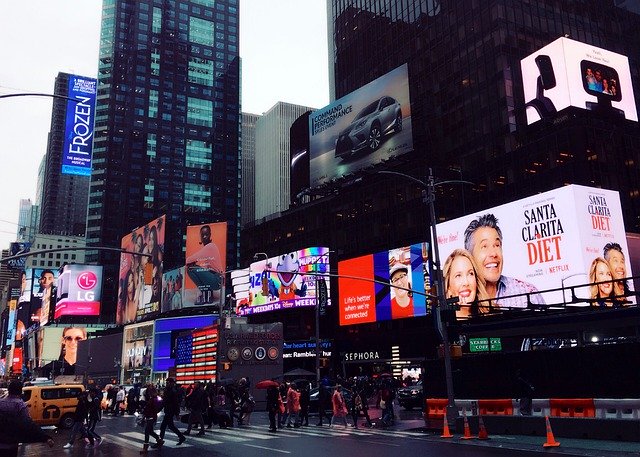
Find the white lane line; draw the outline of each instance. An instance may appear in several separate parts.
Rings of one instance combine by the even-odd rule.
[[[358,440],[359,442],[363,442],[378,445],[383,445],[395,447],[400,447],[400,444],[387,443],[382,441],[364,440]]]
[[[289,451],[262,446],[245,443],[241,443],[245,446],[266,450],[276,452],[287,454],[288,454],[292,453]]]

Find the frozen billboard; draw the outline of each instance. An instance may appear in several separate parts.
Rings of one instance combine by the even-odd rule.
[[[541,119],[549,119],[557,112],[570,106],[597,111],[619,118],[638,121],[628,58],[620,54],[563,37],[558,39],[525,58],[521,62],[523,80],[524,98],[526,105],[527,124],[531,124]]]
[[[245,315],[291,308],[313,306],[317,304],[316,283],[318,278],[323,277],[322,273],[329,272],[329,249],[325,247],[310,247],[252,263],[250,269],[249,301],[238,303],[236,309],[237,315]],[[329,289],[329,281],[327,281],[327,289]]]
[[[91,162],[93,139],[97,83],[96,79],[78,76],[70,74],[68,82],[68,97],[76,99],[67,101],[64,139],[62,161],[62,173],[86,176],[91,176]]]
[[[413,150],[408,74],[407,65],[405,64],[397,68],[323,108],[312,112],[309,117],[310,186],[314,187],[336,178]]]
[[[425,291],[429,289],[428,243],[419,243],[342,261],[338,263],[339,287],[339,322],[341,326],[382,321],[386,320],[424,316],[428,313],[428,309]]]
[[[530,306],[561,305],[572,300],[570,291],[563,295],[561,288],[605,281],[601,287],[582,287],[574,289],[580,306],[621,306],[621,298],[613,299],[611,294],[622,295],[623,281],[608,281],[632,276],[619,196],[615,191],[574,185],[570,185],[439,224],[437,228],[440,258],[443,268],[446,297],[460,297],[460,302],[464,305],[458,313],[460,317],[488,311],[486,299],[496,299],[492,304],[494,309],[523,309]]]

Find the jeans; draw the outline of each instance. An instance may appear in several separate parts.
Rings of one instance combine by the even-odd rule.
[[[176,426],[174,423],[174,417],[176,414],[176,412],[170,411],[166,411],[162,422],[160,428],[160,438],[163,439],[165,435],[165,432],[167,428],[173,432],[178,436],[180,440],[184,440],[184,436]]]

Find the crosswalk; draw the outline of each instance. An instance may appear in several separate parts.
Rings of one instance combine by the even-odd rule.
[[[279,429],[277,433],[269,433],[266,425],[254,425],[250,426],[238,427],[226,429],[220,429],[216,427],[207,430],[204,436],[189,435],[184,443],[178,446],[176,435],[169,431],[165,435],[165,448],[187,448],[196,447],[201,448],[214,445],[233,444],[238,444],[256,448],[273,450],[269,443],[274,440],[283,439],[297,439],[313,437],[318,438],[354,438],[379,444],[385,441],[380,438],[393,436],[400,438],[421,439],[421,435],[409,431],[369,428],[362,428],[356,429],[352,427],[336,426],[329,427],[325,425],[321,427],[316,426]],[[111,441],[120,446],[132,449],[141,449],[144,442],[144,431],[140,427],[119,432],[108,427],[99,431],[106,441]],[[399,445],[387,442],[387,446],[397,446]],[[152,437],[149,442],[155,442]]]

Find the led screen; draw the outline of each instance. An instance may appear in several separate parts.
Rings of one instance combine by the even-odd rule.
[[[227,222],[211,223],[187,227],[185,274],[185,286],[183,294],[184,307],[219,304],[223,276],[226,269],[226,256]]]
[[[71,264],[65,266],[57,281],[57,299],[55,309],[54,318],[57,319],[63,316],[100,316],[102,281],[102,266],[92,265]]]
[[[68,84],[68,96],[76,100],[67,100],[66,118],[62,160],[62,173],[87,176],[91,176],[91,158],[92,152],[97,80],[70,74]]]
[[[411,113],[407,64],[397,68],[327,106],[311,113],[309,117],[309,128],[310,186],[314,187],[336,178],[405,153],[413,149],[411,122]]]
[[[338,262],[339,286],[339,315],[340,325],[350,325],[426,315],[428,311],[425,291],[429,289],[428,243],[421,243],[346,260]]]

